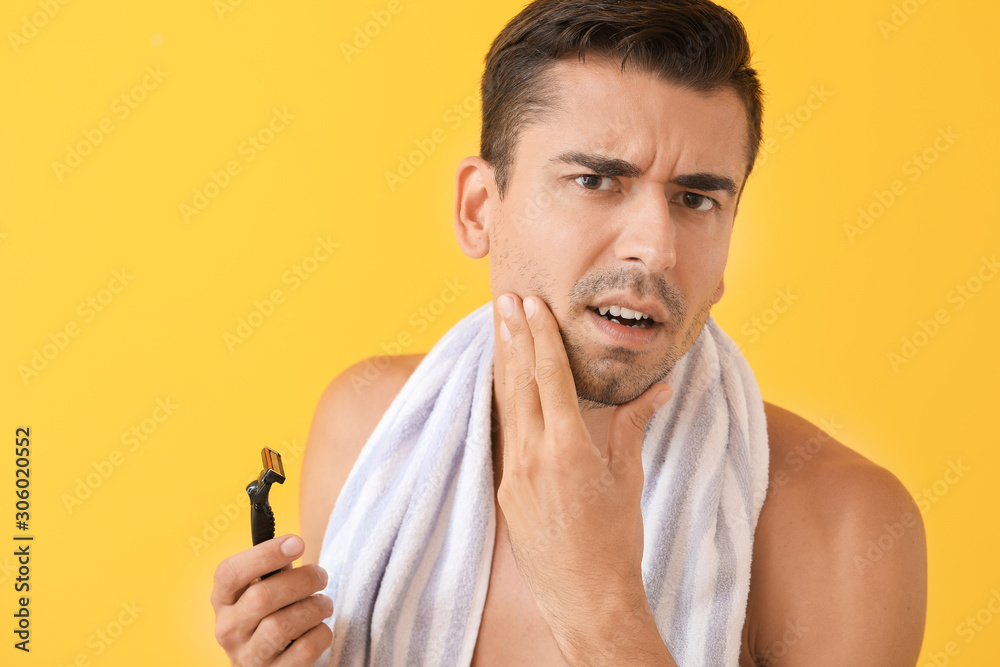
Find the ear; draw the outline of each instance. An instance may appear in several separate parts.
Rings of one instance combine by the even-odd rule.
[[[713,305],[718,303],[721,299],[723,295],[725,289],[724,284],[724,276],[720,281],[719,285],[718,285],[716,293],[713,299]]]
[[[489,253],[489,242],[488,223],[490,198],[495,192],[492,169],[488,162],[478,156],[471,156],[463,159],[459,164],[457,170],[455,222],[455,230],[459,245],[464,253],[472,259],[480,259]]]

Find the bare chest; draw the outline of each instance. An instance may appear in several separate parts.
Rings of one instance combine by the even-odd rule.
[[[502,515],[498,512],[497,530],[487,594],[477,642],[471,663],[472,667],[519,666],[563,667],[567,664],[529,589],[520,574],[513,559]]]
[[[470,667],[493,667],[500,665],[507,667],[561,667],[568,666],[530,591],[515,564],[501,515],[498,511],[498,522],[491,571],[481,624]],[[755,667],[759,664],[751,655],[748,644],[747,627],[745,627],[739,662],[742,667]]]

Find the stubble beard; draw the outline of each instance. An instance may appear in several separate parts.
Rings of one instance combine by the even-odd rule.
[[[606,348],[595,356],[571,328],[559,327],[576,387],[580,411],[601,409],[630,402],[641,395],[654,383],[665,378],[697,339],[709,317],[713,301],[709,300],[699,309],[690,325],[684,331],[680,341],[676,342],[680,330],[669,321],[662,324],[667,330],[662,333],[675,341],[664,355],[656,359],[649,359],[649,354],[623,347]]]

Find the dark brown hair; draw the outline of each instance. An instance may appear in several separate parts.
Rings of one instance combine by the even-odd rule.
[[[557,103],[547,74],[553,62],[576,53],[582,61],[587,53],[621,63],[623,72],[628,64],[657,75],[660,79],[701,92],[711,92],[727,87],[733,90],[745,104],[749,130],[747,145],[747,175],[751,170],[758,152],[762,133],[762,90],[755,70],[750,67],[750,49],[744,27],[734,14],[708,0],[534,0],[506,25],[490,47],[481,84],[482,104],[481,156],[493,166],[500,198],[504,196],[511,179],[516,144],[522,128],[550,110]]]

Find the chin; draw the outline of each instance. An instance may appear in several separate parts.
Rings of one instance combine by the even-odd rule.
[[[622,405],[639,397],[654,383],[663,379],[673,368],[677,359],[672,352],[652,364],[632,354],[618,350],[609,350],[598,359],[586,354],[581,356],[576,346],[567,346],[567,353],[579,400],[583,409],[591,409]]]
[[[576,336],[562,334],[581,409],[586,410],[622,405],[638,398],[655,382],[663,380],[695,342],[702,331],[710,313],[712,303],[707,303],[698,312],[680,337],[675,333],[673,339],[681,338],[680,344],[673,342],[670,348],[654,359],[649,359],[649,355],[622,348],[606,348],[596,352],[576,340]]]

